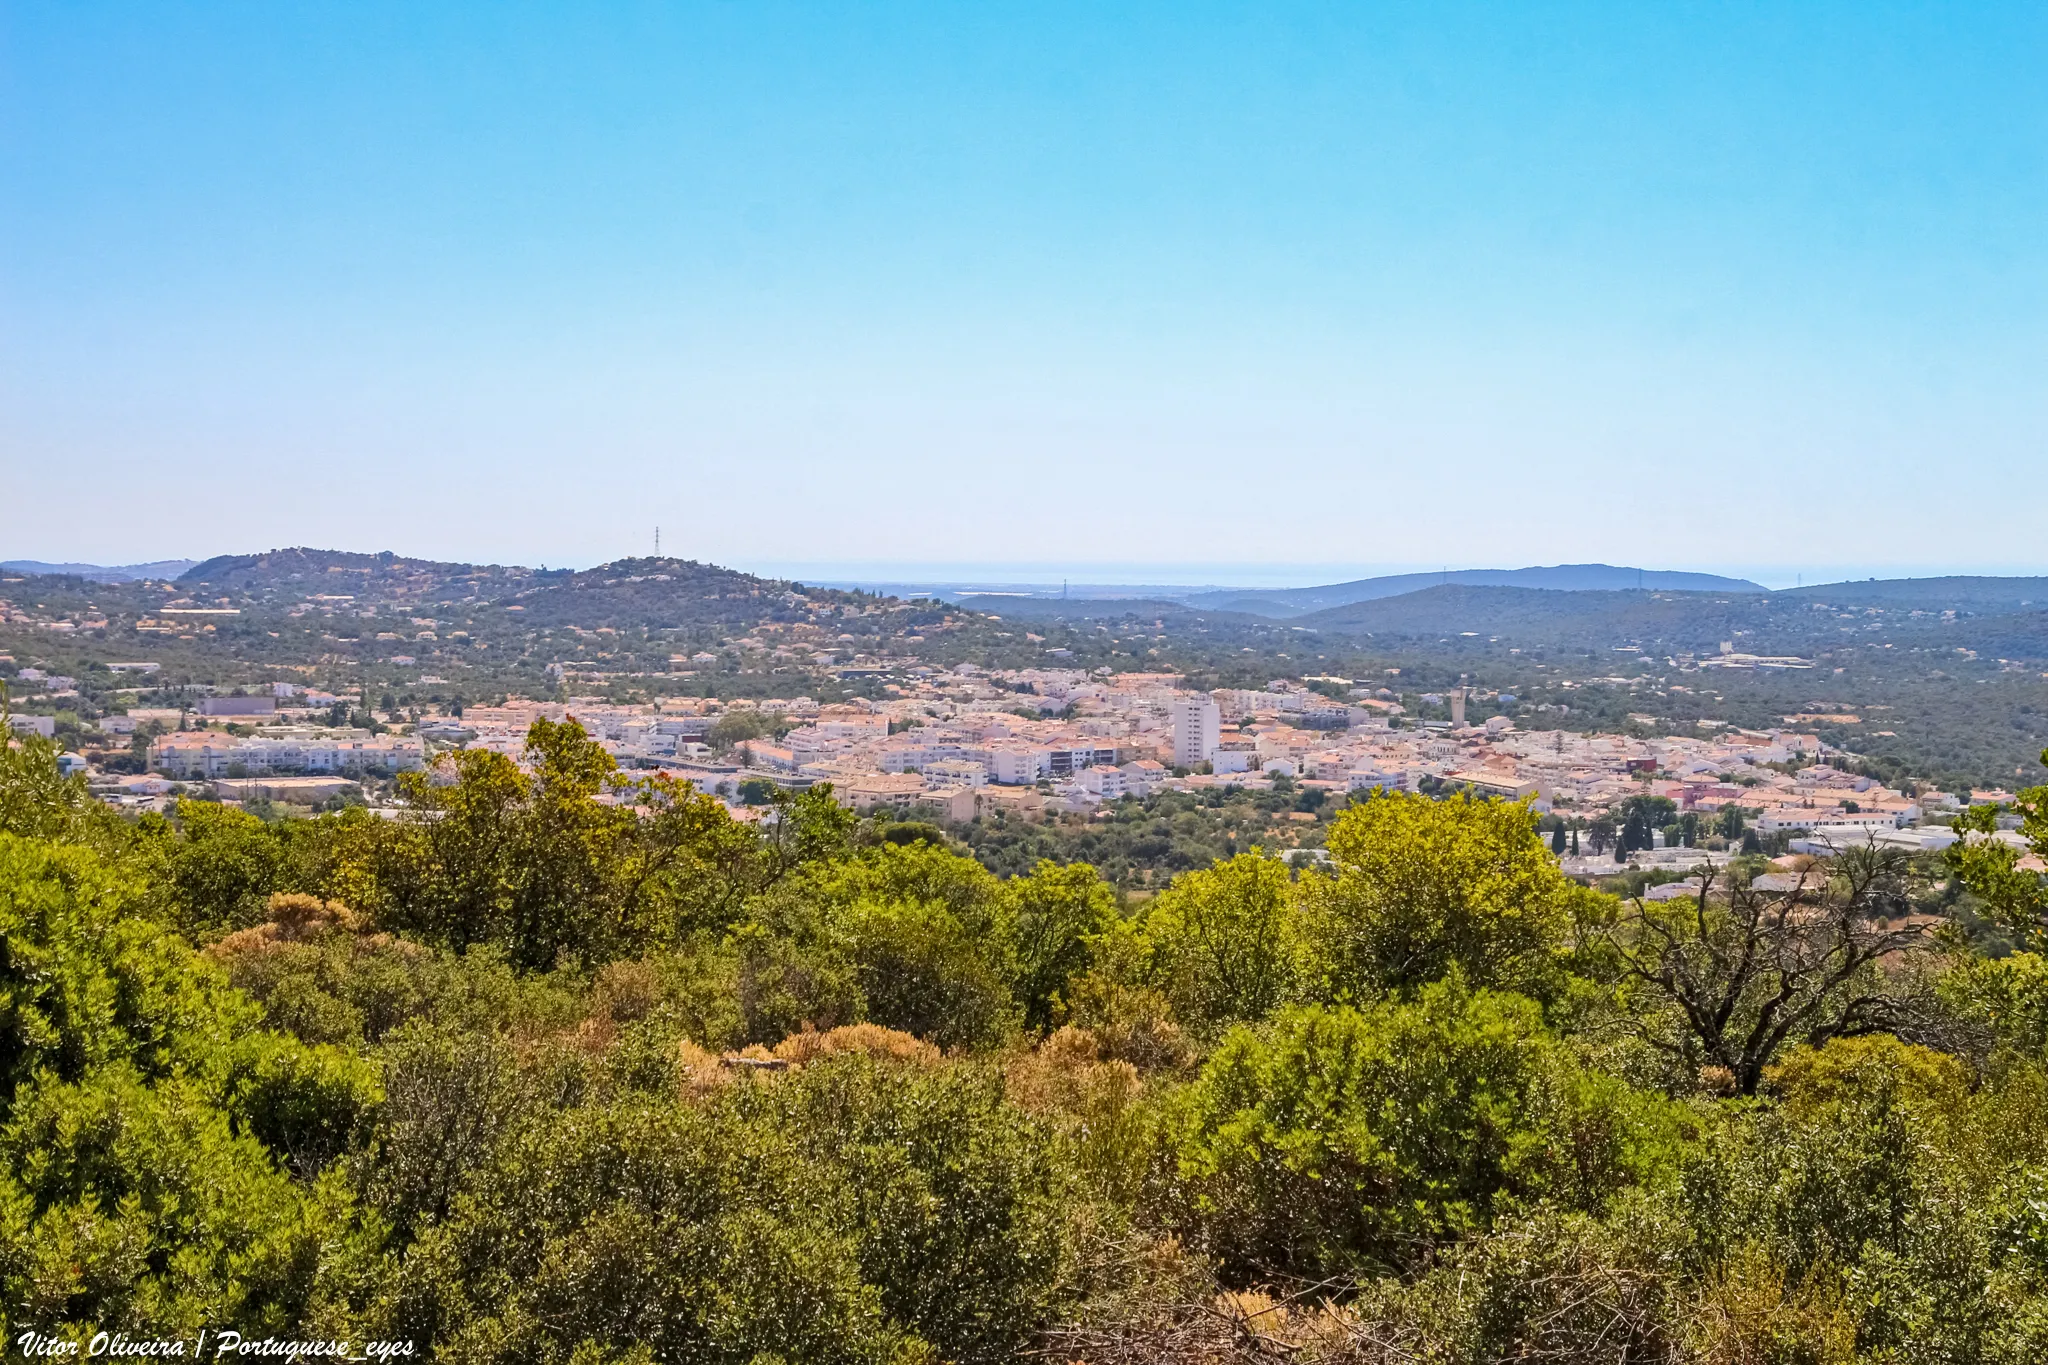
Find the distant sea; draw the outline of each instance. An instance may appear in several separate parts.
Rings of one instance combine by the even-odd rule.
[[[1181,589],[1217,587],[1285,588],[1337,582],[1441,567],[1432,565],[1307,563],[1170,563],[1038,562],[1034,563],[877,561],[743,561],[732,566],[761,575],[824,584],[842,582],[980,584],[995,588],[1058,588],[1063,581],[1072,586],[1171,586]]]

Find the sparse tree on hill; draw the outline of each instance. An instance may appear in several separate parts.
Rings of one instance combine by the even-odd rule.
[[[1620,834],[1620,850],[1624,853],[1651,848],[1654,842],[1648,819],[1644,811],[1639,807],[1629,811],[1623,823]]]
[[[1911,859],[1899,849],[1854,849],[1806,874],[1791,892],[1767,892],[1708,880],[1696,896],[1660,903],[1630,902],[1609,923],[1585,928],[1586,937],[1605,942],[1622,970],[1623,995],[1637,1005],[1663,1006],[1636,1014],[1645,1041],[1691,1068],[1724,1067],[1737,1092],[1754,1094],[1774,1058],[1787,1046],[1884,1031],[1899,1024],[1903,1005],[1881,964],[1918,946],[1928,926],[1909,922],[1913,908]]]

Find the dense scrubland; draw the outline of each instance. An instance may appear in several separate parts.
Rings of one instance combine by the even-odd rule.
[[[1769,894],[1736,881],[1695,900],[1625,904],[1562,879],[1521,806],[1389,795],[1343,810],[1328,827],[1329,870],[1297,873],[1257,849],[1187,871],[1137,905],[1080,863],[1002,877],[932,842],[876,840],[820,792],[783,797],[758,824],[661,780],[632,780],[572,723],[535,726],[528,772],[491,753],[463,753],[451,781],[408,777],[409,819],[344,814],[274,823],[206,802],[126,823],[58,777],[49,745],[12,747],[0,772],[0,1310],[7,1336],[98,1331],[411,1340],[423,1356],[460,1362],[1207,1361],[2036,1361],[2048,1343],[2048,962],[2028,951],[1986,958],[1937,911],[1958,888],[2016,944],[2038,946],[2048,899],[2004,844],[1968,843],[1946,864],[1851,854]],[[2040,791],[2025,799],[2028,834],[2048,840]]]

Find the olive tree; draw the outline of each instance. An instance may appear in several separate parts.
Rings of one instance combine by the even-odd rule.
[[[1789,890],[1764,890],[1706,875],[1695,895],[1656,904],[1637,898],[1586,930],[1611,953],[1630,1003],[1645,1007],[1635,1013],[1645,1040],[1692,1068],[1724,1068],[1735,1090],[1753,1095],[1774,1057],[1789,1043],[1811,1044],[1889,1030],[1900,1024],[1903,1001],[1884,964],[1919,945],[1928,927],[1913,920],[1911,859],[1900,849],[1857,848],[1803,872]]]

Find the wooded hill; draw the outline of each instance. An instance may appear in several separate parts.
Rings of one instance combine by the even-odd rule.
[[[1844,648],[1888,646],[1911,653],[1966,650],[1995,658],[2048,659],[2048,580],[1962,578],[1828,585],[1789,592],[1691,592],[1608,589],[1575,591],[1504,586],[1440,585],[1291,616],[1282,621],[1257,614],[1165,600],[1050,598],[969,594],[958,605],[1016,620],[1108,624],[1130,630],[1157,629],[1179,639],[1196,633],[1240,641],[1282,640],[1308,632],[1338,648],[1369,643],[1380,650],[1455,645],[1469,638],[1505,646],[1595,654],[1632,647],[1653,655],[1717,656],[1725,643],[1738,653],[1807,657]]]
[[[710,622],[742,624],[770,616],[776,608],[799,605],[797,585],[690,560],[631,558],[579,571],[444,562],[293,547],[255,555],[217,557],[196,566],[177,580],[177,588],[196,594],[224,594],[234,600],[271,604],[345,595],[361,606],[518,605],[530,622],[657,629]],[[839,602],[859,600],[862,595],[831,590],[802,592],[802,601]]]
[[[1527,647],[1599,649],[1630,645],[1649,650],[1714,655],[1725,641],[1737,652],[1767,655],[1805,655],[1842,645],[1877,643],[1904,649],[1966,650],[2035,659],[2048,657],[2048,609],[2048,583],[2031,598],[2015,585],[2043,580],[1996,580],[1992,587],[1967,579],[1833,585],[1790,593],[1568,592],[1518,588],[1447,586],[1292,617],[1288,625],[1328,633],[1424,639],[1476,634]]]

